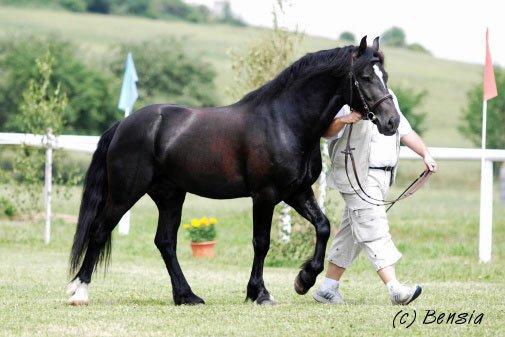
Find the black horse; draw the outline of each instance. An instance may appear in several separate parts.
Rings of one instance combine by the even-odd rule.
[[[303,295],[314,285],[317,276],[323,269],[325,251],[330,232],[330,223],[316,202],[311,186],[321,173],[320,139],[342,105],[347,104],[359,111],[367,111],[370,106],[377,117],[372,119],[381,133],[388,135],[395,133],[399,123],[399,116],[392,101],[388,99],[387,80],[377,37],[369,48],[364,37],[359,47],[349,46],[307,54],[282,71],[276,78],[229,106],[210,108],[191,108],[182,106],[162,104],[146,106],[114,125],[102,135],[86,176],[80,212],[71,254],[71,273],[79,270],[67,289],[72,304],[86,304],[88,300],[87,288],[94,270],[100,261],[107,263],[110,253],[111,233],[123,215],[147,192],[159,209],[159,220],[154,242],[161,253],[171,278],[174,304],[197,304],[205,302],[193,293],[181,270],[176,254],[177,234],[186,193],[217,199],[251,197],[253,201],[253,236],[254,258],[250,279],[247,286],[247,298],[259,304],[273,304],[274,300],[264,285],[263,274],[264,260],[269,248],[272,216],[275,205],[283,200],[315,226],[317,239],[314,256],[304,263],[295,281],[295,290]],[[374,65],[378,66],[385,78],[380,78],[380,73]]]

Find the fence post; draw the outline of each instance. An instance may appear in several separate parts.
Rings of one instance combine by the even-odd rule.
[[[484,160],[481,166],[481,183],[480,206],[479,244],[479,258],[480,262],[486,263],[491,260],[492,242],[492,226],[493,206],[492,208],[493,200],[493,162],[489,160]]]
[[[326,159],[327,158],[329,157],[328,150],[328,145],[326,140],[323,140],[323,145],[321,151],[322,166],[322,170],[319,179],[319,194],[318,203],[323,213],[324,213],[325,209],[325,204],[327,184],[327,179],[326,181],[327,175],[328,167]]]
[[[285,203],[283,201],[281,204],[281,213],[280,217],[281,223],[281,230],[280,237],[281,235],[281,240],[285,242],[289,242],[290,241],[291,231],[291,207]]]
[[[505,203],[505,162],[503,162],[501,166],[499,179],[500,181],[500,199],[502,203]]]
[[[45,244],[49,244],[51,239],[51,213],[52,191],[52,171],[53,149],[55,139],[51,128],[48,128],[47,131],[45,144],[46,146],[45,174],[45,231],[44,240]]]

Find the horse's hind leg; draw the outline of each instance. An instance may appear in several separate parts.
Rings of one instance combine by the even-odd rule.
[[[328,220],[318,205],[313,193],[312,189],[309,187],[294,193],[292,197],[285,200],[287,204],[291,206],[301,215],[313,224],[316,230],[316,243],[314,256],[308,260],[302,265],[301,269],[294,282],[295,291],[299,294],[305,294],[314,284],[319,273],[323,272],[324,266],[324,259],[326,246],[330,233],[330,225]]]
[[[183,204],[185,199],[186,192],[178,189],[168,184],[159,183],[153,187],[149,194],[158,207],[159,213],[158,227],[154,241],[162,256],[171,279],[174,304],[178,305],[185,304],[204,304],[204,301],[193,293],[182,271],[178,261],[176,253],[177,243],[177,234],[180,224]]]
[[[80,268],[74,279],[67,287],[67,293],[70,297],[68,302],[73,305],[88,304],[88,291],[87,287],[91,280],[92,274],[96,267],[99,261],[101,261],[107,264],[110,254],[111,234],[123,215],[145,194],[148,188],[152,174],[150,167],[146,167],[139,174],[143,179],[130,179],[119,170],[115,170],[110,176],[107,199],[103,208],[97,216],[89,232],[89,239],[84,257]]]
[[[91,280],[92,275],[98,260],[102,256],[106,264],[110,250],[110,245],[111,233],[121,218],[132,205],[123,205],[112,202],[109,198],[101,214],[98,216],[96,229],[91,233],[85,255],[81,267],[73,281],[67,286],[67,294],[71,296],[68,301],[71,305],[84,305],[88,304],[88,291],[87,287]]]

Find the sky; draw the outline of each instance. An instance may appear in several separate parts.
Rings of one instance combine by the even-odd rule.
[[[406,0],[348,0],[344,1],[334,0],[291,0],[286,10],[281,25],[289,29],[298,29],[308,34],[327,37],[335,39],[344,31],[352,32],[358,40],[366,34],[370,39],[380,35],[385,31],[394,26],[404,29],[407,43],[419,43],[430,51],[435,57],[477,64],[485,64],[485,30],[489,27],[489,41],[493,64],[505,67],[505,11],[501,9],[503,1],[495,0],[461,0],[457,1],[437,0],[410,1]],[[233,12],[250,25],[272,27],[272,10],[275,0],[229,0]],[[204,4],[212,8],[216,0],[186,0],[186,2]]]

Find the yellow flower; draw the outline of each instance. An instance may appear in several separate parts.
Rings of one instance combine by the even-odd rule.
[[[206,217],[204,217],[200,219],[200,224],[205,226],[206,228],[209,224],[209,219]]]
[[[191,222],[192,226],[196,228],[200,227],[200,222],[196,219],[192,219]]]
[[[186,229],[189,229],[190,227],[191,226],[187,223],[186,223],[182,226]]]
[[[210,218],[210,224],[217,224],[217,219],[215,218]]]

